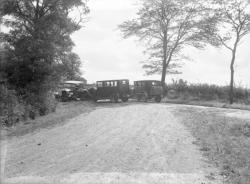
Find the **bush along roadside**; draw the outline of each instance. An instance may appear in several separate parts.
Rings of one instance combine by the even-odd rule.
[[[21,104],[19,104],[17,96],[15,95],[15,91],[11,90],[8,90],[6,86],[2,85],[0,87],[0,120],[1,126],[10,126],[18,122],[20,117],[21,117],[22,113],[21,111],[18,111],[18,106]]]
[[[1,126],[5,127],[9,127],[14,125],[20,121],[24,121],[28,119],[34,119],[38,116],[42,116],[55,111],[57,103],[52,93],[47,91],[43,91],[42,93],[38,94],[31,93],[25,92],[24,95],[21,95],[14,90],[9,90],[6,85],[2,84],[0,86],[0,120]]]
[[[221,86],[205,84],[192,84],[187,82],[187,81],[180,79],[179,81],[173,80],[172,83],[168,84],[167,87],[166,96],[171,99],[192,100],[194,100],[201,101],[199,100],[208,101],[214,100],[222,102],[227,102],[229,97],[228,95],[229,93],[229,87],[227,86]],[[248,105],[250,104],[250,90],[246,88],[239,86],[234,88],[234,95],[235,101],[236,103],[240,103]]]
[[[197,140],[196,144],[199,146],[205,157],[207,157],[214,165],[220,169],[220,174],[222,175],[224,183],[235,184],[245,184],[250,183],[250,121],[237,119],[215,115],[215,112],[211,113],[207,109],[202,111],[203,112],[198,112],[194,109],[189,110],[183,109],[183,111],[177,112],[178,116],[184,117],[183,121],[182,119],[183,124],[189,128],[194,136]]]

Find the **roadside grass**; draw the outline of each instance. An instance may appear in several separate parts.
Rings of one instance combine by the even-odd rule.
[[[166,98],[163,99],[163,102],[167,103],[180,104],[193,105],[198,106],[213,107],[220,108],[233,109],[250,110],[250,105],[242,103],[239,103],[229,104],[226,102],[216,100],[212,100],[208,101],[202,100],[184,99],[180,98],[172,99],[166,97]]]
[[[31,120],[23,121],[11,127],[7,127],[1,128],[1,139],[9,138],[15,136],[20,136],[33,132],[42,128],[49,128],[57,125],[62,124],[68,120],[77,116],[83,113],[87,113],[95,109],[98,106],[94,103],[85,101],[86,102],[80,101],[77,101],[73,102],[69,102],[59,103],[57,107],[55,112],[44,116],[41,116],[34,120]]]
[[[220,169],[220,174],[222,175],[224,183],[235,184],[246,184],[250,183],[250,120],[238,119],[237,118],[227,117],[220,114],[215,110],[203,109],[204,110],[193,108],[183,109],[181,111],[175,112],[179,117],[183,117],[182,121],[184,125],[188,127],[191,131],[194,136],[197,140],[194,144],[197,144],[204,155],[206,157],[218,168]]]

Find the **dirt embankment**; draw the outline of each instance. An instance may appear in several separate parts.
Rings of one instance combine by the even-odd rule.
[[[172,106],[153,104],[136,104],[122,107],[102,108],[92,111],[88,115],[84,114],[72,119],[63,125],[40,130],[26,135],[1,142],[1,147],[5,148],[1,156],[2,177],[4,175],[6,183],[111,183],[161,183],[182,184],[220,183],[215,178],[217,170],[207,164],[197,146],[193,144],[195,140],[192,136],[173,114],[171,111],[177,107]],[[212,175],[215,180],[210,180]]]

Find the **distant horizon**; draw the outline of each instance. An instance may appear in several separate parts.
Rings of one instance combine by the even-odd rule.
[[[133,80],[133,79],[131,80],[127,78],[115,78],[103,79],[91,82],[90,82],[85,78],[83,78],[87,80],[87,84],[94,84],[98,81],[104,81],[121,80],[129,80],[129,83],[130,85],[133,84],[134,81],[147,80],[153,80],[160,81],[162,80],[156,79],[139,79]],[[206,85],[213,86],[211,85],[222,87],[229,87],[229,84],[226,84],[222,85],[224,84],[221,85],[212,83],[200,82],[202,83],[196,82],[198,83],[194,82],[190,82],[184,79],[181,78],[177,79],[173,79],[178,82],[180,80],[184,80],[182,81],[187,82],[188,85]],[[250,87],[248,86],[244,86],[240,84],[235,84],[234,87],[237,88],[242,88],[250,90]],[[173,83],[172,79],[168,79],[171,81],[166,81],[165,84],[168,85]]]

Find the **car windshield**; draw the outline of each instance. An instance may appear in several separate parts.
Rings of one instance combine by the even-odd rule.
[[[68,83],[63,83],[62,86],[64,88],[75,88],[77,85],[76,84]]]
[[[157,81],[153,81],[152,84],[152,86],[161,86],[161,83]]]
[[[135,81],[135,86],[145,86],[145,82],[143,81],[137,81],[136,83]]]

